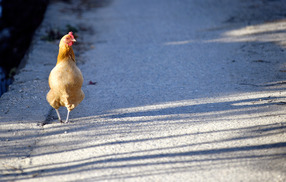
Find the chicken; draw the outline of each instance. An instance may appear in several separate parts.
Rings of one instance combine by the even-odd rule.
[[[62,106],[67,108],[67,115],[65,123],[69,123],[69,114],[71,110],[78,106],[80,102],[84,99],[85,95],[81,89],[83,82],[83,77],[80,69],[76,66],[76,62],[74,53],[72,47],[73,43],[76,42],[72,32],[69,32],[67,35],[63,36],[60,42],[59,47],[59,51],[56,65],[50,73],[49,78],[49,84],[50,90],[48,93],[46,98],[49,103],[56,111],[59,121],[62,122],[58,109]]]

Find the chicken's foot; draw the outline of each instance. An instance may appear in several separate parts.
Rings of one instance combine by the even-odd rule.
[[[67,113],[67,117],[65,123],[68,123],[69,121],[69,115],[70,111],[68,109]]]
[[[58,119],[61,123],[62,122],[59,111],[57,110],[59,109],[55,109],[58,117]]]

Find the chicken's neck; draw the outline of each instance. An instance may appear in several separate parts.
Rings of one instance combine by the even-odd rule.
[[[75,62],[75,57],[72,47],[67,45],[60,45],[59,48],[59,53],[57,59],[57,64],[58,64],[63,61],[69,61],[71,60]]]

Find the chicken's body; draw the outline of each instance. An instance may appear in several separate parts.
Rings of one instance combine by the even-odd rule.
[[[75,108],[84,98],[85,95],[81,89],[83,82],[83,77],[80,70],[76,65],[74,53],[71,47],[72,43],[68,43],[64,41],[65,35],[61,41],[59,47],[59,53],[57,63],[55,67],[52,70],[49,76],[49,82],[50,90],[47,95],[47,100],[49,103],[56,111],[60,121],[62,121],[58,111],[59,107],[63,106],[67,108],[68,113],[66,120],[67,123],[69,119],[69,112]],[[73,41],[75,40],[72,35]]]

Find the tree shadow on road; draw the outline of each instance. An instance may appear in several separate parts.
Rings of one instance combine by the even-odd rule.
[[[75,119],[70,125],[55,124],[44,126],[44,130],[39,141],[28,158],[32,159],[30,165],[17,168],[7,167],[1,177],[6,180],[12,179],[25,180],[32,178],[51,177],[73,174],[91,173],[93,175],[87,175],[86,179],[103,180],[109,180],[121,178],[133,178],[172,173],[183,173],[203,171],[229,167],[238,168],[244,163],[248,168],[262,168],[269,164],[278,171],[285,161],[285,154],[286,142],[271,140],[279,136],[285,136],[286,123],[275,122],[283,110],[278,104],[281,98],[273,97],[257,97],[250,99],[240,99],[233,97],[233,101],[214,102],[220,98],[216,98],[209,104],[205,100],[193,102],[189,101],[184,101],[173,103],[158,104],[159,107],[149,106],[138,108],[133,108],[136,112],[130,108],[114,111],[120,114],[109,113],[105,115]],[[61,155],[74,156],[61,159],[52,163],[47,162],[36,163],[36,158],[41,157],[47,160]],[[281,111],[270,112],[265,108],[271,105],[281,109]],[[22,141],[34,135],[21,137],[14,136],[8,139]],[[236,128],[230,124],[234,119],[242,125]],[[112,169],[114,174],[105,174],[104,170]],[[10,146],[16,153],[20,151],[21,147],[17,148]],[[101,142],[97,142],[97,138],[105,138],[105,142]],[[78,155],[83,151],[88,155]],[[261,117],[267,118],[267,120],[260,121]],[[65,140],[57,140],[60,136]],[[158,170],[151,170],[154,166]],[[168,123],[169,127],[164,127]]]

